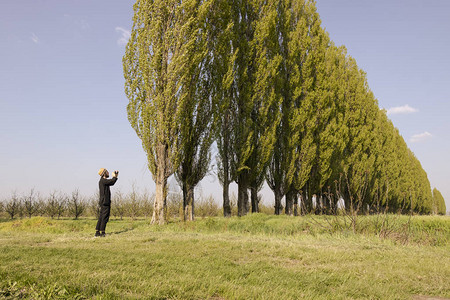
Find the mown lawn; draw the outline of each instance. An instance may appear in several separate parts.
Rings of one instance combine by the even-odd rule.
[[[298,217],[255,215],[242,218],[210,218],[188,223],[174,222],[165,226],[150,226],[148,220],[111,220],[107,227],[109,234],[104,238],[93,238],[94,219],[71,220],[52,220],[45,218],[37,218],[0,222],[0,298],[37,298],[158,299],[412,299],[418,295],[450,298],[450,219],[446,217],[414,217],[406,230],[403,225],[407,218],[393,218],[389,221],[400,223],[382,238],[371,232],[370,225],[362,226],[358,233],[343,229],[324,217]],[[372,224],[373,217],[361,217],[362,223]]]

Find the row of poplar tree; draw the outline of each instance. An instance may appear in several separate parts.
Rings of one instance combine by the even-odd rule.
[[[286,214],[298,214],[298,208],[307,213],[316,208],[331,212],[343,199],[346,209],[356,208],[362,212],[375,208],[391,211],[430,213],[436,209],[426,172],[377,102],[368,85],[366,75],[342,47],[335,46],[321,24],[314,1],[304,0],[138,0],[134,6],[133,28],[123,59],[128,118],[142,142],[156,186],[156,193],[152,223],[164,223],[168,178],[174,174],[183,190],[185,219],[194,219],[194,188],[210,170],[212,144],[217,146],[216,164],[218,177],[223,187],[223,208],[225,216],[230,216],[229,184],[236,181],[238,187],[238,212],[239,216],[258,211],[258,194],[265,181],[275,194],[275,214],[281,214],[283,197]]]

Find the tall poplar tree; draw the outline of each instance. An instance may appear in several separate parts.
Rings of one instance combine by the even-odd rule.
[[[224,34],[219,34],[220,44],[217,51],[223,63],[219,65],[218,71],[223,77],[221,82],[216,82],[215,98],[218,98],[219,108],[216,112],[218,116],[217,137],[219,174],[224,190],[224,215],[229,215],[228,187],[231,179],[238,183],[238,215],[242,216],[248,212],[249,206],[248,200],[249,172],[248,161],[251,154],[252,129],[251,124],[251,113],[253,109],[252,94],[254,83],[254,53],[251,43],[253,39],[255,28],[255,7],[253,1],[234,0],[230,1],[220,0],[218,6],[223,11],[217,13],[223,19],[219,19],[219,24],[225,25]]]
[[[211,71],[212,91],[212,98],[215,127],[215,140],[217,144],[218,153],[216,157],[218,179],[222,186],[223,190],[223,211],[224,217],[231,217],[231,208],[229,194],[229,185],[234,181],[236,174],[234,149],[235,133],[234,129],[236,122],[237,110],[235,101],[233,101],[236,97],[235,78],[236,74],[235,61],[239,50],[232,41],[235,39],[236,30],[233,16],[235,3],[223,0],[217,0],[213,13],[213,17],[214,22],[211,22],[211,33],[213,44],[211,51],[213,58]]]
[[[319,80],[320,96],[317,102],[317,125],[315,135],[315,143],[317,146],[316,156],[314,161],[315,177],[312,179],[318,181],[314,184],[308,184],[308,187],[315,186],[322,202],[330,212],[336,210],[337,200],[335,196],[334,198],[336,186],[335,182],[339,179],[342,169],[343,151],[347,142],[347,128],[344,122],[345,105],[344,94],[345,87],[346,57],[347,53],[345,47],[336,47],[332,42],[326,51],[325,64],[325,69],[319,73]],[[309,208],[311,208],[311,199],[307,199]],[[306,200],[306,194],[303,198]]]
[[[303,188],[309,175],[316,150],[316,146],[313,141],[313,131],[317,121],[317,116],[315,103],[319,98],[320,94],[316,92],[318,75],[323,67],[324,57],[327,45],[327,38],[320,26],[320,21],[313,1],[297,0],[293,1],[279,1],[277,23],[278,56],[281,61],[277,76],[277,87],[276,91],[281,99],[278,111],[282,113],[276,131],[276,139],[273,154],[271,158],[267,175],[268,186],[273,190],[275,198],[275,214],[281,214],[281,200],[286,194],[286,214],[292,214],[294,201],[297,197],[298,192]]]
[[[165,209],[166,211],[167,180],[179,166],[181,144],[180,140],[185,112],[189,110],[193,98],[188,95],[192,91],[184,86],[191,81],[192,62],[197,60],[197,55],[195,47],[198,36],[197,19],[197,9],[204,1],[194,0],[181,1],[173,0],[138,0],[134,6],[133,28],[123,61],[125,82],[125,92],[129,100],[127,108],[129,122],[141,140],[148,159],[148,165],[156,185],[156,192],[152,222],[162,224],[166,222]]]
[[[358,68],[356,61],[352,58],[348,56],[347,63],[347,87],[344,95],[345,105],[344,123],[348,131],[348,141],[344,150],[345,153],[343,166],[344,196],[346,209],[355,211],[360,208],[364,208],[367,200],[368,190],[369,183],[373,174],[373,169],[375,158],[373,151],[373,145],[375,134],[375,124],[374,122],[378,112],[378,108],[376,101],[368,87],[366,77],[364,72]]]
[[[183,208],[185,220],[194,220],[194,188],[202,180],[209,170],[211,160],[210,149],[213,139],[213,107],[211,94],[212,78],[211,73],[215,71],[212,69],[214,37],[211,33],[211,1],[192,1],[191,6],[186,6],[183,13],[190,16],[189,23],[184,26],[191,26],[187,40],[191,49],[187,50],[190,55],[190,60],[186,67],[181,89],[187,103],[181,117],[179,144],[180,163],[175,174],[183,192]]]
[[[395,179],[400,178],[400,164],[402,159],[399,155],[400,149],[397,148],[397,139],[400,138],[398,131],[387,117],[385,110],[380,110],[377,120],[376,137],[377,144],[380,148],[377,156],[375,160],[375,175],[372,192],[372,198],[373,200],[371,204],[372,208],[379,212],[389,202],[388,199],[399,199],[407,195],[402,193],[402,189],[400,187],[400,181]]]
[[[281,117],[279,109],[282,99],[281,93],[282,87],[280,77],[283,67],[283,57],[282,52],[286,42],[284,33],[285,9],[284,1],[263,1],[259,0],[255,1],[257,20],[255,23],[255,32],[254,39],[252,43],[255,53],[255,59],[254,64],[255,72],[254,76],[255,80],[252,98],[253,108],[251,114],[251,154],[247,163],[249,172],[249,187],[251,191],[251,200],[252,212],[258,212],[258,192],[262,188],[276,138],[276,130]]]
[[[294,113],[291,119],[291,125],[298,137],[296,144],[295,171],[293,180],[286,194],[286,214],[293,215],[293,205],[299,191],[303,190],[312,173],[319,173],[318,163],[321,156],[320,137],[325,130],[331,116],[330,102],[327,84],[330,78],[326,72],[326,56],[329,45],[329,37],[321,26],[321,21],[313,1],[307,1],[302,10],[297,9],[293,11],[302,11],[307,27],[306,35],[301,27],[293,32],[296,38],[292,38],[293,49],[303,49],[300,56],[294,55],[299,51],[293,51],[292,59],[297,67],[292,77],[291,82],[294,93]],[[320,180],[316,179],[316,187]]]
[[[235,119],[233,148],[235,160],[234,159],[235,166],[233,167],[236,173],[235,180],[238,186],[238,216],[243,216],[247,214],[249,210],[249,203],[248,190],[250,183],[250,170],[248,165],[248,161],[252,152],[252,139],[253,135],[251,114],[253,109],[252,96],[254,91],[255,77],[255,70],[254,66],[255,58],[255,53],[252,44],[255,32],[256,12],[254,1],[233,1],[234,5],[234,9],[232,17],[234,26],[232,42],[236,50],[235,71],[234,83],[235,89],[232,99],[235,103]]]
[[[294,115],[294,94],[296,90],[300,90],[301,80],[297,82],[293,81],[292,77],[300,77],[299,73],[301,68],[298,62],[294,62],[295,58],[303,59],[306,51],[302,44],[307,34],[307,24],[305,11],[306,1],[298,0],[300,1],[276,1],[272,13],[267,16],[273,18],[272,32],[272,57],[273,63],[278,63],[277,70],[275,68],[273,84],[273,94],[280,98],[279,104],[277,110],[280,114],[275,131],[276,138],[272,155],[271,155],[266,178],[268,185],[273,190],[275,201],[274,210],[277,215],[281,213],[282,207],[281,201],[288,190],[294,176],[296,155],[296,148],[298,144],[299,135],[293,128],[292,120]]]
[[[432,192],[433,194],[433,212],[434,214],[438,214],[445,215],[446,213],[446,208],[445,201],[440,191],[435,188],[434,188]]]

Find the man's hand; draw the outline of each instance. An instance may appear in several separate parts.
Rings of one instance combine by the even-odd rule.
[[[119,172],[119,170],[118,172],[117,170],[113,172],[113,177],[116,177],[117,179]]]

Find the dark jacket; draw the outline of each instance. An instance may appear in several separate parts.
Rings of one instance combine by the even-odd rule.
[[[117,177],[114,177],[110,179],[107,179],[102,177],[99,182],[99,196],[100,194],[99,205],[102,206],[110,206],[111,202],[111,197],[110,186],[114,185],[117,181]]]

